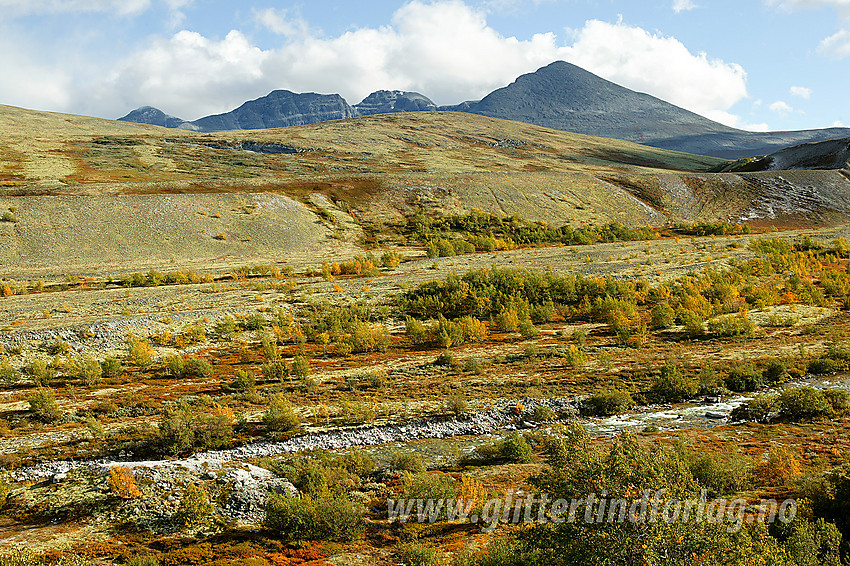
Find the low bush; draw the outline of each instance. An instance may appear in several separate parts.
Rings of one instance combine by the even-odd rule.
[[[616,390],[606,391],[598,392],[583,401],[581,407],[581,412],[586,415],[593,416],[610,416],[621,413],[633,407],[635,403],[631,396],[628,392]]]
[[[54,392],[48,388],[41,388],[28,398],[29,408],[34,417],[43,422],[51,423],[57,421],[63,416],[56,400]]]
[[[164,365],[168,375],[175,378],[181,378],[184,376],[185,368],[185,361],[183,357],[179,355],[170,355],[165,360]]]
[[[760,395],[734,408],[730,415],[730,420],[734,422],[739,421],[744,421],[765,422],[774,414],[778,407],[778,398],[774,395]]]
[[[397,563],[401,566],[441,566],[444,562],[442,554],[436,549],[421,543],[413,542],[407,542],[399,545],[394,552],[394,557]]]
[[[836,391],[827,396],[824,391],[810,387],[797,387],[787,389],[780,394],[778,401],[780,418],[792,421],[809,420],[834,416],[836,408],[846,407],[849,394],[845,392]]]
[[[438,472],[423,472],[415,473],[405,472],[402,477],[402,496],[407,499],[417,499],[448,500],[457,497],[457,490],[453,479],[448,475]]]
[[[256,379],[253,372],[245,370],[236,370],[233,381],[230,383],[229,387],[234,390],[240,392],[247,392],[254,391],[256,383]]]
[[[38,385],[46,388],[55,376],[55,371],[53,367],[44,360],[40,359],[36,359],[23,367],[23,372],[33,380]]]
[[[398,471],[411,472],[416,473],[425,471],[426,467],[425,461],[421,454],[417,452],[406,452],[396,451],[391,454],[389,463],[390,468]]]
[[[188,377],[203,378],[208,378],[212,376],[212,372],[213,370],[212,365],[208,360],[195,357],[188,357],[184,363],[184,376]]]
[[[749,318],[745,312],[744,314],[726,315],[707,321],[706,325],[709,332],[718,336],[723,337],[748,336],[753,334],[754,330],[754,324]]]
[[[127,337],[127,342],[130,362],[139,367],[146,368],[152,364],[154,353],[154,351],[147,341],[131,335]]]
[[[691,474],[701,485],[709,490],[712,496],[718,496],[736,493],[750,486],[753,467],[753,463],[750,458],[738,453],[721,453],[714,451],[684,449],[680,448],[679,451]]]
[[[764,386],[764,381],[763,374],[751,364],[745,363],[740,363],[729,368],[724,383],[729,390],[737,392],[744,392],[755,391]]]
[[[557,416],[554,410],[547,406],[543,405],[539,405],[535,407],[532,415],[532,419],[536,422],[544,422],[554,420]]]
[[[271,399],[268,409],[263,413],[262,420],[263,424],[266,430],[274,432],[284,432],[289,431],[300,425],[300,418],[291,404],[281,395],[276,395]]]
[[[447,396],[443,403],[443,407],[444,411],[450,414],[458,416],[464,414],[468,411],[469,407],[468,403],[464,395],[458,393],[456,394],[451,394]]]
[[[475,449],[473,453],[473,460],[478,460],[486,462],[504,462],[529,463],[533,461],[533,452],[531,447],[523,436],[519,432],[514,431],[497,442],[480,446]]]
[[[103,377],[108,379],[118,377],[124,372],[124,368],[119,359],[112,357],[107,357],[100,362]]]
[[[314,499],[308,496],[300,498],[274,494],[270,496],[266,506],[266,515],[264,527],[273,534],[289,542],[312,540],[325,540],[337,542],[349,542],[359,537],[365,529],[362,506],[352,502],[343,495],[330,493]]]
[[[194,406],[184,401],[164,407],[161,412],[158,427],[160,449],[166,454],[175,455],[189,453],[195,449],[220,448],[230,443],[233,436],[233,426],[235,419],[232,410],[209,399],[204,399]]]
[[[699,390],[699,382],[697,378],[685,375],[675,366],[670,363],[662,367],[660,374],[653,383],[649,392],[651,397],[659,401],[676,402],[680,402],[691,398],[695,396]]]
[[[180,525],[185,528],[203,526],[209,523],[213,519],[214,508],[204,487],[200,485],[190,484],[187,487],[181,499],[176,518]]]
[[[800,464],[796,457],[786,448],[782,446],[774,446],[769,451],[764,460],[757,465],[753,473],[754,480],[758,485],[775,487],[779,487],[789,485],[790,481],[801,473],[802,469]]]

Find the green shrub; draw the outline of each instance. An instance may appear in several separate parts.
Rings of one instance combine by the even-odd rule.
[[[174,455],[189,453],[194,449],[220,448],[227,445],[232,440],[234,415],[230,409],[207,398],[193,406],[184,401],[164,407],[161,411],[158,426],[158,432],[160,447],[164,453]]]
[[[699,450],[701,451],[688,451],[682,455],[687,462],[690,473],[702,486],[710,490],[712,496],[734,494],[749,487],[753,464],[749,458],[740,454],[723,454],[713,451]]]
[[[733,409],[730,415],[730,421],[748,421],[763,422],[768,420],[778,408],[778,398],[774,395],[761,395],[750,400]]]
[[[203,378],[208,378],[212,376],[212,372],[213,370],[212,365],[208,360],[195,357],[188,357],[184,363],[184,376],[188,377]]]
[[[792,421],[808,420],[833,416],[833,406],[822,391],[811,387],[788,388],[780,394],[778,401],[780,418]]]
[[[653,383],[650,390],[650,395],[654,398],[658,400],[670,402],[679,402],[690,399],[696,395],[699,390],[699,381],[694,377],[683,375],[675,365],[667,364],[661,368],[660,374]]]
[[[841,556],[841,548],[842,536],[837,527],[821,518],[810,520],[799,515],[788,525],[777,525],[776,530],[780,531],[779,539],[784,543],[784,547],[797,566],[838,566],[842,565]]]
[[[503,461],[504,462],[529,463],[533,461],[533,452],[531,447],[519,432],[515,431],[494,443],[477,447],[473,453],[474,457],[485,462]]]
[[[452,366],[455,362],[454,357],[452,353],[448,351],[442,353],[434,360],[433,364],[439,366]]]
[[[764,386],[764,382],[762,372],[758,371],[752,364],[740,363],[730,368],[724,381],[725,385],[729,390],[737,392],[744,392],[755,391]]]
[[[131,558],[126,562],[126,566],[160,566],[159,560],[154,556],[148,555],[143,556],[135,556]]]
[[[361,536],[365,529],[364,512],[363,506],[349,500],[345,494],[339,494],[331,493],[316,500],[315,505],[318,521],[318,531],[322,539],[335,542],[350,542]]]
[[[300,498],[275,494],[271,494],[267,503],[264,527],[275,535],[287,541],[326,540],[338,542],[349,542],[360,536],[365,528],[362,506],[352,502],[342,495],[328,494],[314,499],[308,496]]]
[[[154,352],[150,345],[147,341],[131,335],[127,337],[127,341],[129,352],[129,358],[132,363],[142,368],[146,368],[150,366],[153,360]]]
[[[310,375],[311,371],[310,365],[308,360],[304,357],[300,355],[296,355],[292,362],[292,367],[291,372],[293,376],[297,378],[302,379]]]
[[[344,454],[337,457],[333,460],[333,465],[344,469],[348,472],[356,475],[359,477],[366,477],[374,471],[375,467],[373,460],[362,450],[355,448]]]
[[[285,361],[277,361],[267,362],[262,365],[262,373],[265,380],[270,381],[281,381],[290,376],[289,368],[287,367]]]
[[[399,566],[441,566],[443,563],[443,558],[440,552],[434,548],[420,543],[412,542],[407,542],[399,545],[395,550],[394,557]]]
[[[556,413],[550,407],[543,405],[539,405],[535,407],[533,412],[532,419],[536,422],[544,422],[554,420],[556,417]]]
[[[112,378],[119,377],[124,372],[124,368],[120,360],[114,357],[107,357],[100,362],[102,374],[104,378]]]
[[[287,541],[298,541],[309,540],[317,537],[317,519],[315,509],[312,500],[307,497],[303,498],[293,497],[286,495],[272,493],[267,501],[264,527],[268,530]]]
[[[787,381],[788,377],[788,373],[786,364],[780,360],[774,360],[770,360],[762,374],[765,380],[770,383],[777,383]]]
[[[409,499],[442,499],[447,500],[456,497],[457,491],[453,479],[448,475],[438,472],[421,472],[415,473],[405,472],[402,477],[402,481],[403,497]]]
[[[58,420],[63,416],[56,400],[54,392],[48,388],[41,388],[28,398],[29,408],[34,417],[41,421],[50,423]]]
[[[417,452],[406,452],[396,451],[391,454],[389,463],[390,468],[398,471],[413,472],[413,473],[424,472],[426,468],[425,461],[422,455]]]
[[[443,403],[443,407],[444,411],[450,414],[458,416],[464,414],[468,411],[469,407],[468,403],[464,395],[457,393],[455,394],[451,394],[447,396]]]
[[[13,383],[19,379],[20,375],[18,371],[14,369],[9,360],[4,356],[0,361],[0,383],[8,384]]]
[[[598,392],[583,401],[581,407],[581,412],[587,415],[594,416],[610,416],[622,413],[634,406],[634,401],[628,392],[616,390],[606,391]]]
[[[273,396],[267,409],[263,414],[262,419],[264,427],[269,431],[278,432],[284,432],[289,431],[300,425],[300,418],[291,404],[281,394]]]
[[[96,384],[101,380],[103,375],[101,366],[99,362],[89,357],[82,357],[75,361],[75,371],[77,378],[84,382],[85,385],[92,386]]]
[[[205,489],[201,485],[190,484],[186,489],[181,500],[176,516],[177,520],[184,528],[202,526],[208,524],[212,518],[214,508]]]
[[[185,371],[185,361],[183,357],[179,355],[169,355],[166,359],[164,365],[169,375],[175,378],[183,378]]]
[[[343,402],[341,406],[341,416],[344,421],[349,424],[364,424],[372,421],[376,418],[376,413],[370,404],[358,402],[356,403]]]
[[[38,385],[46,388],[55,376],[55,371],[45,360],[39,359],[35,359],[23,368],[24,373],[32,379]]]
[[[656,328],[666,329],[671,327],[675,321],[675,312],[666,301],[654,305],[650,312],[652,326]]]
[[[567,367],[576,369],[585,367],[587,360],[586,352],[580,348],[572,345],[564,350],[564,362]]]
[[[697,378],[699,385],[699,392],[706,394],[716,394],[723,385],[723,379],[714,368],[711,364],[703,364],[697,374]]]
[[[547,522],[525,526],[514,534],[522,551],[535,553],[534,559],[524,558],[519,564],[562,564],[589,565],[656,564],[685,565],[700,562],[704,556],[706,564],[754,564],[764,561],[774,566],[791,566],[778,542],[767,534],[766,526],[743,523],[739,532],[732,532],[728,521],[644,521],[638,525],[630,521],[567,521],[561,523]],[[553,499],[562,498],[568,500],[604,490],[608,497],[633,497],[637,494],[663,489],[665,501],[686,499],[699,493],[699,483],[693,478],[686,462],[676,450],[654,443],[640,442],[633,434],[621,433],[604,449],[591,449],[589,434],[579,425],[566,427],[562,433],[553,436],[546,446],[546,466],[528,481],[535,489]],[[592,506],[585,504],[578,509],[577,519],[586,511],[590,515]]]
[[[706,323],[710,333],[723,337],[748,336],[753,334],[754,328],[754,324],[744,312],[743,314],[727,315],[710,320]]]
[[[4,508],[8,496],[11,491],[12,487],[7,474],[4,470],[0,470],[0,511]]]
[[[255,390],[256,379],[253,372],[244,370],[236,370],[233,382],[229,385],[233,390],[241,392],[249,392]]]
[[[818,375],[830,374],[840,370],[841,366],[840,362],[830,358],[819,358],[810,362],[807,368],[808,373]]]
[[[850,414],[850,392],[839,389],[828,389],[821,391],[827,401],[831,405],[833,415],[838,416],[842,416]]]

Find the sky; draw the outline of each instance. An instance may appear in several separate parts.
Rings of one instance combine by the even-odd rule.
[[[278,88],[299,92],[339,93],[352,105],[378,89],[418,91],[442,106],[478,98],[556,60],[566,60],[623,86],[652,95],[725,124],[753,131],[806,129],[850,125],[850,0],[371,0],[363,2],[319,0],[292,2],[253,0],[0,0],[0,104],[114,119],[147,104],[187,120],[227,111]]]

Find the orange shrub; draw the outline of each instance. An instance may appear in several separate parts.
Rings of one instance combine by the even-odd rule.
[[[129,468],[120,466],[114,466],[110,468],[109,483],[110,490],[112,494],[122,499],[133,499],[143,495],[135,482],[134,472]]]

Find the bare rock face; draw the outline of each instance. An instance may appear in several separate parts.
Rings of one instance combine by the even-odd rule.
[[[437,110],[435,103],[420,93],[395,90],[391,91],[387,90],[381,90],[373,93],[368,96],[361,102],[353,107],[359,116],[384,113]]]
[[[339,94],[326,95],[313,93],[296,93],[286,90],[276,90],[265,96],[245,103],[233,111],[222,114],[208,116],[192,122],[200,131],[211,132],[234,130],[275,128],[310,124],[320,122],[354,117],[357,113]]]

